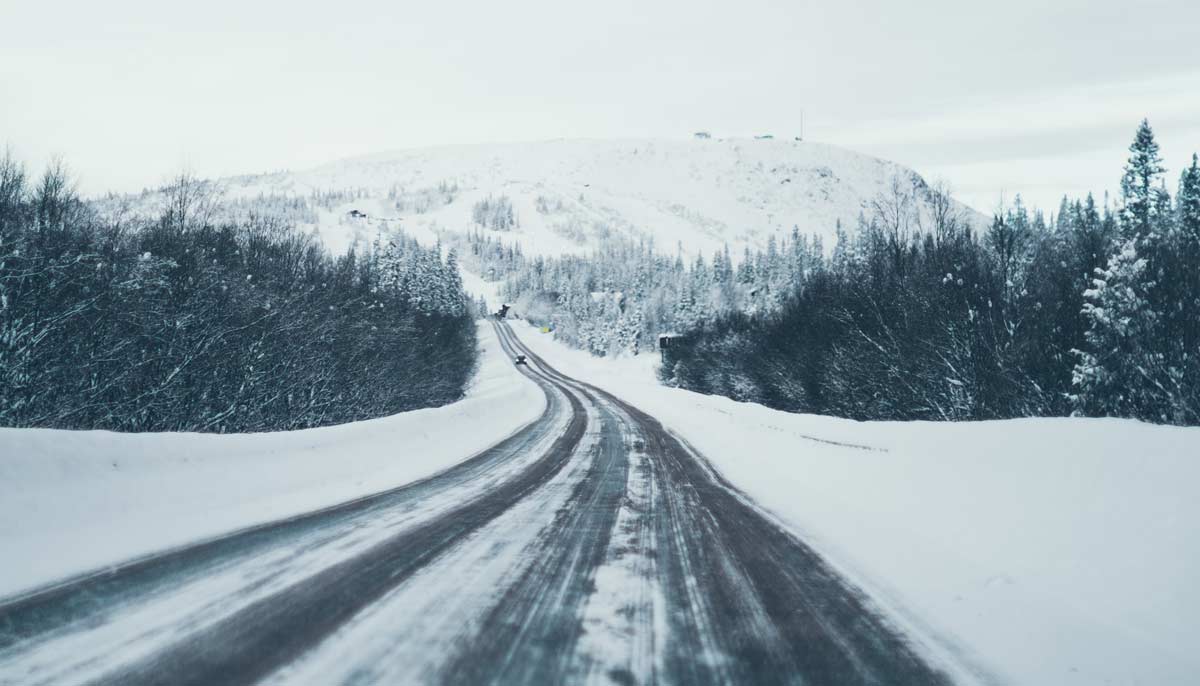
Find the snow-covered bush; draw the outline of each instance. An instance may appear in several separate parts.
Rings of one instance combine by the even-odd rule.
[[[475,329],[452,255],[443,260],[439,247],[423,248],[401,235],[369,252],[332,257],[322,246],[280,221],[259,218],[208,223],[223,212],[197,213],[189,198],[199,197],[192,188],[168,188],[169,210],[156,220],[118,222],[106,220],[75,197],[61,168],[51,168],[34,188],[27,187],[21,167],[9,158],[0,162],[0,425],[128,430],[266,431],[339,423],[450,402],[460,397],[475,363]]]

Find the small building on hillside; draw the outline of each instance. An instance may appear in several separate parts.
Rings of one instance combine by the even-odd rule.
[[[352,218],[365,218],[368,216],[362,212],[357,209],[353,209],[347,214]]]
[[[694,138],[698,140],[706,140],[711,139],[711,134],[707,131],[699,131],[694,133]]]

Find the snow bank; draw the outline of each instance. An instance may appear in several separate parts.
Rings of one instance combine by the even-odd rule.
[[[72,574],[213,535],[331,505],[407,483],[434,474],[490,446],[540,415],[546,402],[541,390],[512,367],[489,325],[479,325],[483,351],[479,372],[464,400],[444,407],[413,411],[379,419],[302,431],[218,436],[186,433],[121,434],[106,432],[0,428],[0,597]]]
[[[936,658],[960,665],[964,676],[980,682],[1065,686],[1103,684],[1194,684],[1200,672],[1200,590],[1195,582],[1200,576],[1200,429],[1156,426],[1127,420],[1039,419],[950,424],[854,421],[779,412],[755,405],[658,386],[652,377],[656,354],[632,360],[601,360],[564,347],[529,326],[513,324],[521,339],[560,370],[613,392],[655,416],[705,454],[726,477],[796,531],[867,591]]]

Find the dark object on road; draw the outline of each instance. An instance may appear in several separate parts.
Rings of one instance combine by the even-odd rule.
[[[500,308],[496,313],[496,319],[505,319],[510,308],[510,305],[506,304],[502,304]]]
[[[515,356],[515,365],[527,365],[526,359],[526,355],[520,354]]]

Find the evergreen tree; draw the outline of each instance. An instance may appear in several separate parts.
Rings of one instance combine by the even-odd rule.
[[[1084,314],[1091,323],[1086,335],[1087,349],[1082,351],[1074,372],[1074,382],[1078,389],[1075,399],[1077,409],[1083,414],[1094,416],[1132,416],[1166,420],[1169,416],[1166,396],[1172,380],[1162,378],[1163,358],[1153,347],[1159,339],[1159,318],[1150,305],[1148,290],[1154,286],[1146,277],[1147,261],[1138,255],[1136,237],[1126,242],[1124,248],[1110,259],[1107,268],[1098,271],[1093,287],[1085,292]]]
[[[1129,149],[1130,154],[1120,185],[1122,203],[1120,217],[1124,238],[1145,237],[1153,230],[1157,213],[1160,179],[1165,171],[1152,130],[1147,120],[1142,120]]]
[[[1177,199],[1178,228],[1185,241],[1192,243],[1200,244],[1200,161],[1194,153],[1191,165],[1182,172]]]

